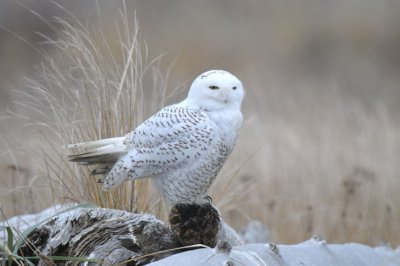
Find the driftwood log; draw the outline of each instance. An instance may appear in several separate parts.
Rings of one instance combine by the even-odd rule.
[[[400,266],[400,251],[387,247],[381,247],[373,248],[357,243],[335,244],[328,244],[317,236],[307,241],[294,245],[276,245],[271,243],[265,244],[248,244],[236,246],[231,249],[227,249],[223,244],[221,249],[219,244],[215,249],[209,248],[197,249],[170,256],[161,260],[150,263],[149,266],[181,266],[185,265],[196,266],[264,266],[379,266]]]
[[[43,258],[51,256],[85,257],[90,259],[103,261],[105,265],[112,265],[130,260],[129,265],[142,265],[172,254],[178,251],[165,252],[155,255],[143,256],[165,250],[196,244],[203,244],[211,247],[215,246],[219,237],[225,237],[226,233],[220,233],[222,227],[218,211],[208,202],[203,204],[191,203],[180,203],[174,206],[169,214],[170,226],[150,215],[144,214],[138,214],[117,210],[97,208],[79,208],[61,214],[48,220],[34,229],[27,237],[27,239],[20,249],[19,254],[25,256],[43,255]],[[75,265],[79,262],[61,262],[60,265]],[[42,260],[37,265],[49,265],[48,260]],[[88,263],[84,265],[94,265],[97,263]]]
[[[150,215],[129,213],[124,211],[96,208],[90,209],[82,208],[61,214],[48,220],[39,226],[28,235],[24,245],[19,249],[20,255],[29,256],[41,255],[42,259],[37,265],[57,265],[47,258],[52,256],[84,257],[101,261],[103,265],[142,265],[147,264],[156,266],[183,265],[207,265],[211,266],[224,265],[228,266],[239,265],[258,265],[281,266],[294,265],[353,266],[400,265],[400,249],[394,250],[388,247],[381,247],[373,248],[360,244],[353,243],[345,244],[327,244],[323,239],[316,237],[302,243],[294,245],[276,245],[272,243],[254,244],[242,244],[235,231],[222,221],[218,212],[209,204],[182,203],[174,206],[169,216],[170,222],[169,226]],[[174,250],[170,249],[194,244],[204,244],[210,247]],[[69,261],[60,263],[58,265],[94,265],[98,263]]]

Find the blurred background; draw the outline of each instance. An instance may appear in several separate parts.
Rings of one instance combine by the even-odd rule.
[[[400,163],[400,1],[393,0],[311,1],[267,0],[225,0],[215,1],[177,0],[163,1],[157,0],[135,1],[126,0],[128,13],[138,19],[142,38],[147,42],[150,57],[154,58],[163,53],[162,70],[171,67],[168,86],[169,91],[181,85],[187,88],[197,75],[209,69],[226,69],[241,79],[247,92],[243,107],[245,120],[236,148],[210,191],[221,210],[224,218],[238,230],[254,219],[262,221],[270,230],[272,241],[279,243],[297,243],[317,233],[331,242],[360,242],[372,245],[387,242],[394,246],[400,245]],[[1,206],[7,217],[28,212],[34,212],[53,204],[42,185],[36,185],[35,167],[20,149],[27,143],[36,143],[37,137],[27,133],[17,121],[9,118],[10,112],[17,112],[20,106],[16,104],[12,91],[26,89],[25,77],[32,77],[44,58],[33,48],[38,45],[49,54],[56,53],[41,43],[43,39],[38,33],[53,35],[46,21],[55,17],[70,17],[65,10],[46,0],[2,0],[0,4],[0,149]],[[101,27],[112,36],[115,17],[120,13],[120,2],[102,1],[58,0],[59,3],[85,24],[90,24],[94,14],[100,9],[103,15]],[[186,90],[168,100],[171,104],[184,98]],[[23,158],[24,165],[16,172],[17,158]],[[23,193],[16,193],[19,187],[31,187]],[[228,183],[227,197],[223,192]]]

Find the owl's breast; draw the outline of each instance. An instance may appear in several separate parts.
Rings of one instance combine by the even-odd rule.
[[[232,146],[232,149],[235,144],[239,131],[241,127],[243,118],[240,110],[226,110],[221,112],[215,113],[210,113],[209,116],[213,122],[216,133],[216,137],[219,138],[221,143],[227,145]]]
[[[156,184],[162,192],[164,196],[170,203],[174,203],[182,201],[193,201],[203,197],[207,192],[209,188],[232,151],[233,147],[229,141],[221,137],[216,137],[214,143],[210,146],[206,153],[202,154],[200,157],[175,171],[164,174],[155,179]]]
[[[155,180],[158,187],[169,202],[174,203],[181,201],[192,201],[204,196],[232,151],[236,140],[237,134],[242,122],[242,117],[240,112],[208,114],[209,122],[205,128],[196,130],[192,136],[197,144],[190,150],[188,150],[187,162],[176,169],[158,176]]]

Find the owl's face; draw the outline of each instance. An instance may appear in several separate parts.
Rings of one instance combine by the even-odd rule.
[[[223,109],[240,109],[244,95],[244,91],[241,81],[227,71],[219,70],[210,70],[197,77],[192,84],[189,93],[188,98],[202,109],[212,111]]]

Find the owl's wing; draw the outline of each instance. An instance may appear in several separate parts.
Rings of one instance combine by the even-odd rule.
[[[131,133],[126,136],[124,143],[128,148],[128,153],[119,160],[113,167],[104,181],[103,186],[103,190],[109,190],[118,185],[127,179],[133,179],[160,174],[179,168],[189,163],[207,153],[214,139],[214,123],[209,119],[207,115],[201,112],[194,111],[186,107],[182,107],[178,105],[174,105],[164,108],[156,114],[148,119]]]

